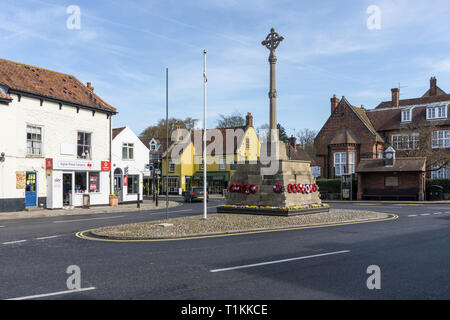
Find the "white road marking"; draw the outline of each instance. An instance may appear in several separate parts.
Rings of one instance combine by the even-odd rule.
[[[444,212],[448,214],[450,213],[450,211],[446,211],[448,212]]]
[[[432,213],[435,215],[439,215],[443,213],[441,212],[436,212],[438,213]]]
[[[0,226],[0,228],[4,228],[4,226]]]
[[[408,217],[417,217],[419,215],[408,215]]]
[[[306,259],[325,256],[346,253],[350,252],[350,250],[342,250],[344,251],[339,251],[321,254],[306,256],[293,258],[278,260],[265,262],[246,265],[231,267],[227,268],[217,269],[210,270],[210,272],[218,272],[234,270],[239,269],[248,268],[265,265],[280,263],[288,262],[298,260]]]
[[[26,240],[17,240],[19,241],[4,242],[3,245],[11,244],[22,243],[28,241]]]
[[[49,236],[45,237],[35,238],[37,240],[42,240],[56,238],[60,236],[58,235],[54,235],[56,236]]]
[[[170,211],[168,213],[182,212],[191,211],[194,209],[186,209],[184,210]],[[160,211],[159,213],[161,213]]]
[[[429,216],[431,214],[427,213],[425,214],[421,214],[421,216]]]
[[[70,290],[57,292],[44,294],[28,296],[15,298],[5,300],[22,300],[33,299],[37,298],[53,296],[58,295],[68,294],[86,291],[93,290],[97,289],[94,287],[88,287],[90,288],[76,289]]]
[[[109,217],[91,218],[84,219],[68,220],[55,221],[52,223],[59,223],[76,222],[85,221],[94,220],[109,219],[125,217],[123,216],[115,216],[113,217]]]

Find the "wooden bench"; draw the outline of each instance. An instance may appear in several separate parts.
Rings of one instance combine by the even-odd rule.
[[[372,199],[380,200],[387,199],[404,200],[409,199],[418,200],[418,196],[419,190],[418,188],[409,188],[407,189],[364,189],[362,197],[367,200]]]

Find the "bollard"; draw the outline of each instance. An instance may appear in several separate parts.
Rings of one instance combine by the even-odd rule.
[[[137,208],[140,208],[140,195],[138,192],[137,197]]]

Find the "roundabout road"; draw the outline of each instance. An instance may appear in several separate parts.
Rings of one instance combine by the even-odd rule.
[[[83,240],[74,236],[76,232],[96,227],[165,218],[165,211],[88,216],[23,220],[19,221],[3,221],[0,230],[0,252],[1,258],[0,279],[0,298],[61,299],[438,299],[449,299],[450,241],[450,206],[413,206],[332,204],[336,208],[366,209],[398,214],[399,220],[337,226],[332,227],[252,234],[229,237],[195,239],[187,241],[115,243]],[[69,276],[66,271],[70,265],[77,265],[81,273],[81,291],[68,291],[66,283]],[[367,268],[372,265],[380,266],[381,273],[381,290],[367,289]],[[202,203],[179,206],[169,211],[170,217],[202,213]],[[221,203],[210,201],[210,208]]]

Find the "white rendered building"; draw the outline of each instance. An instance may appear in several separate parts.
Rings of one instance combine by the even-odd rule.
[[[149,165],[149,150],[130,128],[126,127],[121,128],[113,129],[112,152],[112,160],[113,184],[112,189],[115,194],[119,196],[119,203],[137,202],[139,193],[139,199],[143,200],[143,185],[144,177],[150,177]]]
[[[112,115],[116,114],[116,109],[105,102],[93,92],[89,82],[86,86],[73,76],[6,60],[0,59],[0,154],[4,154],[0,158],[0,211],[17,211],[25,208],[42,207],[50,209],[57,209],[66,206],[82,206],[84,193],[90,195],[90,205],[108,205],[111,191],[111,155]]]

